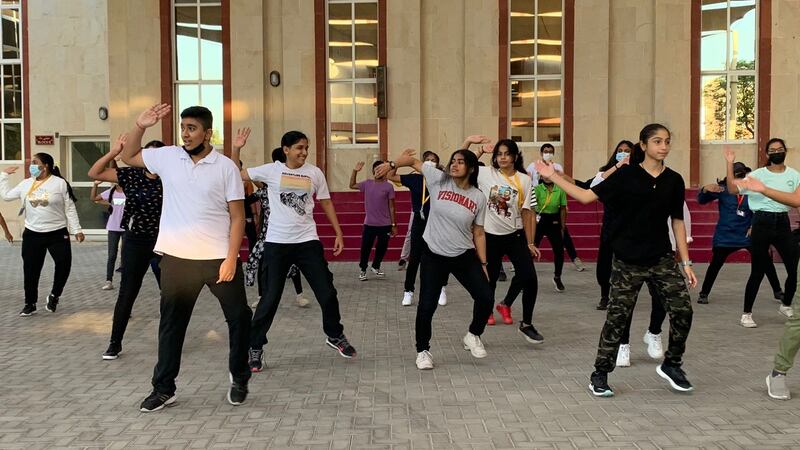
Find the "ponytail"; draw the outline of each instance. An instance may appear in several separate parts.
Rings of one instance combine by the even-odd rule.
[[[629,165],[636,165],[641,163],[645,160],[645,155],[644,151],[641,146],[640,142],[637,142],[633,147],[629,161]]]
[[[67,188],[67,191],[70,198],[73,202],[77,202],[77,199],[70,184],[66,181],[62,175],[61,176],[60,170],[57,166],[53,166],[51,170],[51,174],[64,180],[66,184]]]

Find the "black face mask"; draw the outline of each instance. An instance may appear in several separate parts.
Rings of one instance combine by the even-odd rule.
[[[768,160],[773,164],[781,164],[785,161],[786,153],[787,152],[782,152],[778,153],[768,154]]]
[[[204,148],[204,143],[201,143],[200,145],[192,149],[187,149],[185,146],[181,148],[183,148],[185,152],[191,156],[195,156],[202,152]]]

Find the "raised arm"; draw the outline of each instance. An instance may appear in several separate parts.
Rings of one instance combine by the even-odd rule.
[[[422,173],[422,162],[414,157],[415,151],[412,149],[406,149],[394,162],[396,167],[411,167],[418,172]],[[378,177],[388,174],[392,169],[390,162],[388,162],[380,165],[375,168],[375,176]]]
[[[592,202],[598,200],[597,196],[592,190],[580,188],[571,182],[562,174],[555,171],[552,165],[547,165],[540,161],[536,161],[535,165],[536,171],[542,176],[548,178],[561,188],[571,197],[583,204],[587,204]]]
[[[724,155],[726,162],[726,183],[728,191],[733,194],[739,194],[739,187],[735,182],[733,166],[735,159],[735,152],[728,148],[724,148]]]
[[[360,161],[355,164],[353,171],[351,173],[349,185],[350,189],[358,190],[359,188],[357,181],[357,175],[363,168],[365,164],[363,161]]]
[[[104,181],[114,183],[118,183],[117,168],[108,167],[110,162],[114,160],[122,151],[127,140],[127,134],[121,134],[112,146],[110,151],[97,160],[92,166],[88,173],[89,178],[99,181]]]
[[[142,145],[142,138],[146,129],[153,126],[170,113],[172,107],[168,104],[167,103],[156,105],[142,112],[138,117],[134,126],[128,134],[128,138],[123,148],[122,155],[122,160],[130,166],[144,168],[145,165],[141,155]]]
[[[101,182],[102,181],[96,180],[93,183],[90,193],[90,197],[94,203],[98,204],[109,207],[110,203],[102,198],[102,194],[98,195],[97,193],[98,187]]]
[[[242,149],[246,144],[252,129],[248,127],[237,130],[237,134],[234,138],[232,145],[231,159],[240,169],[240,174],[244,182],[245,181],[252,181],[249,176],[249,174],[242,164],[240,158]]]
[[[10,166],[3,170],[0,174],[0,197],[6,201],[11,201],[20,199],[22,193],[19,184],[13,188],[9,189],[9,176],[17,172],[20,167]]]

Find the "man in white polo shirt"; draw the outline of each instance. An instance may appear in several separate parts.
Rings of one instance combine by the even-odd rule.
[[[175,380],[179,372],[182,348],[192,311],[202,287],[207,286],[219,301],[229,328],[230,353],[229,364],[231,383],[227,396],[229,404],[239,405],[245,401],[250,374],[247,359],[252,312],[247,303],[242,270],[238,260],[238,254],[244,231],[244,192],[238,168],[230,159],[217,152],[209,143],[212,135],[212,113],[202,106],[190,107],[181,112],[181,137],[184,143],[183,147],[169,146],[156,149],[141,149],[141,140],[145,130],[169,114],[171,107],[163,103],[144,111],[138,118],[123,151],[123,161],[131,166],[142,167],[162,178],[164,195],[159,234],[154,251],[163,255],[161,266],[162,273],[158,360],[152,380],[153,391],[141,404],[141,411],[150,413],[175,402]]]

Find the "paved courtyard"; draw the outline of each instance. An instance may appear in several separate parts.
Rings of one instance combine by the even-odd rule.
[[[800,448],[800,399],[784,402],[768,399],[763,385],[782,327],[781,317],[765,283],[753,314],[760,327],[746,330],[738,325],[747,265],[725,266],[707,305],[695,305],[694,324],[684,366],[697,391],[689,395],[674,394],[658,376],[640,341],[649,315],[649,302],[643,302],[634,317],[632,367],[616,370],[609,378],[618,396],[608,399],[593,398],[586,389],[604,313],[593,309],[598,297],[592,267],[582,274],[565,267],[566,293],[556,294],[551,287],[552,265],[538,264],[541,287],[534,321],[547,341],[538,347],[527,344],[511,325],[489,327],[483,338],[490,356],[478,361],[460,348],[472,304],[459,285],[449,287],[449,304],[436,311],[432,349],[437,368],[422,373],[414,367],[414,307],[399,307],[404,273],[387,263],[387,279],[358,282],[355,263],[332,263],[346,333],[360,354],[356,360],[345,360],[325,345],[318,306],[300,310],[292,304],[289,285],[266,347],[267,370],[252,377],[248,402],[239,408],[227,404],[227,328],[216,300],[205,289],[196,307],[187,338],[175,406],[152,414],[139,413],[138,404],[150,391],[149,381],[155,361],[159,298],[153,276],[148,273],[127,333],[122,356],[117,361],[101,361],[100,354],[106,349],[116,291],[100,291],[105,265],[105,244],[74,244],[73,272],[56,315],[40,309],[32,318],[18,318],[23,299],[19,244],[0,248],[0,380],[0,448],[362,448],[687,448]],[[53,271],[48,261],[39,298],[45,298]],[[800,398],[800,375],[791,373],[788,381]],[[254,289],[248,290],[250,302],[256,299]]]

